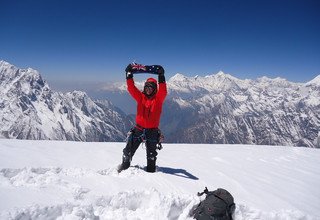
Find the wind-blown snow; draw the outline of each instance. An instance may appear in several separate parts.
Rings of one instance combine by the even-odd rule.
[[[2,139],[0,145],[0,219],[148,219],[180,219],[192,219],[189,215],[190,210],[202,199],[197,197],[196,193],[203,190],[206,185],[211,191],[219,187],[227,189],[234,196],[237,207],[234,219],[278,219],[320,219],[320,173],[319,169],[320,161],[320,150],[305,148],[258,146],[234,145],[208,145],[164,144],[164,148],[159,154],[156,173],[148,173],[143,170],[146,163],[144,147],[140,147],[135,156],[129,169],[118,174],[115,169],[116,165],[120,162],[122,151],[125,143],[91,143],[56,141],[36,141],[6,140]]]

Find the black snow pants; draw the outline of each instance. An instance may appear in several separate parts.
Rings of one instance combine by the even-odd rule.
[[[146,146],[147,166],[147,171],[150,172],[155,172],[156,167],[157,151],[157,144],[159,143],[160,133],[159,129],[155,128],[149,129],[142,129],[135,127],[130,131],[130,132],[128,137],[126,146],[123,150],[123,159],[122,163],[127,169],[130,165],[130,163],[136,151],[142,142],[145,141]]]

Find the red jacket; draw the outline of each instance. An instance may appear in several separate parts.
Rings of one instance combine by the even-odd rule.
[[[135,86],[134,81],[133,79],[127,79],[127,90],[136,101],[137,103],[136,124],[144,128],[158,128],[160,122],[160,118],[162,110],[162,106],[164,101],[167,94],[167,87],[165,82],[161,83],[158,83],[158,90],[156,94],[150,98],[149,98],[145,95]]]

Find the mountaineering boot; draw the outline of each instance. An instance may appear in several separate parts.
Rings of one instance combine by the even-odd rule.
[[[119,173],[124,170],[128,169],[130,166],[130,158],[124,155],[123,156],[122,164],[119,165],[117,170],[118,172]]]
[[[119,173],[124,170],[128,169],[130,167],[130,163],[123,163],[119,165],[117,169],[118,173]]]
[[[150,158],[147,158],[147,167],[146,171],[152,173],[156,172],[156,161],[154,157]]]

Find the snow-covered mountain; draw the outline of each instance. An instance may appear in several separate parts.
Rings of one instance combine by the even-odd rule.
[[[222,72],[206,76],[187,77],[181,74],[177,74],[168,80],[169,95],[165,103],[161,124],[161,128],[165,135],[167,142],[202,143],[259,144],[320,147],[320,76],[306,83],[293,83],[281,78],[272,79],[265,77],[254,80],[242,80]],[[8,138],[33,139],[79,140],[88,141],[119,141],[124,139],[126,133],[132,125],[132,120],[120,110],[107,101],[94,101],[83,92],[76,91],[63,94],[51,90],[47,83],[35,69],[20,69],[4,61],[0,61],[0,120],[2,124],[0,131],[0,136]],[[126,91],[126,84],[118,84],[107,89],[122,93]],[[137,86],[142,88],[143,82],[136,82]]]
[[[272,79],[264,77],[253,80],[242,80],[221,72],[206,76],[187,77],[181,74],[177,74],[168,80],[169,95],[164,106],[161,127],[166,136],[166,140],[170,142],[195,143],[217,143],[283,145],[298,146],[319,147],[320,131],[320,75],[307,83],[294,83],[281,78]],[[126,87],[117,85],[118,90]]]
[[[192,220],[188,213],[205,197],[199,197],[195,195],[206,187],[210,190],[221,188],[227,189],[234,197],[236,205],[234,220],[320,220],[320,174],[319,170],[320,160],[320,150],[307,148],[294,148],[279,146],[184,144],[164,144],[164,148],[159,152],[156,173],[148,173],[143,170],[146,165],[145,149],[140,147],[137,151],[129,169],[117,174],[116,167],[121,161],[122,149],[126,143],[91,143],[64,141],[37,141],[0,139],[0,219],[33,220],[51,219],[124,220]]]
[[[281,78],[272,79],[265,77],[260,78],[256,80],[241,80],[221,72],[212,76],[189,78],[185,76],[183,81],[181,75],[175,76],[169,80],[169,87],[172,93],[171,99],[167,102],[164,119],[164,130],[168,129],[172,129],[169,138],[180,142],[221,143],[283,145],[297,146],[320,147],[317,142],[320,125],[320,87],[317,78],[305,84],[290,82]],[[176,126],[172,125],[173,118]],[[172,112],[168,109],[176,109]]]
[[[64,140],[99,141],[119,141],[124,139],[130,123],[126,115],[116,108],[110,102],[104,101],[95,102],[85,93],[80,91],[76,91],[65,93],[60,93],[52,91],[47,82],[43,80],[39,72],[30,68],[26,69],[20,69],[4,61],[0,61],[0,119],[1,123],[0,132],[0,137],[24,139],[41,139]]]

